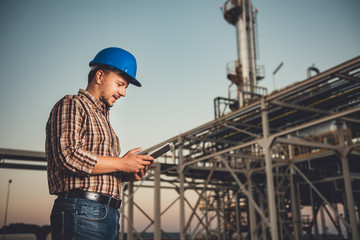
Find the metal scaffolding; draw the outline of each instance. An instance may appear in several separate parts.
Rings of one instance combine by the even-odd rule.
[[[360,56],[321,73],[266,96],[256,98],[248,105],[180,135],[172,138],[144,151],[148,153],[166,142],[172,143],[174,152],[157,161],[156,167],[146,180],[155,182],[155,201],[159,201],[159,188],[171,186],[178,194],[180,214],[173,217],[179,221],[180,239],[196,239],[202,231],[207,239],[307,239],[313,236],[317,239],[323,235],[328,234],[327,229],[332,225],[339,239],[359,239],[360,179],[360,163],[358,159],[360,147]],[[198,197],[192,206],[184,194],[189,191],[194,191]],[[154,224],[161,218],[162,211],[155,211],[153,220]],[[153,232],[161,231],[161,225],[157,224]],[[185,217],[185,207],[191,212],[189,216]],[[321,225],[323,230],[318,230]]]
[[[360,187],[360,162],[358,158],[360,153],[360,56],[269,95],[256,97],[245,106],[236,110],[231,110],[212,121],[167,140],[143,151],[145,155],[168,141],[173,145],[173,151],[157,160],[143,181],[125,184],[123,188],[122,225],[122,238],[127,231],[127,239],[145,239],[144,234],[153,228],[154,239],[172,239],[172,235],[164,230],[162,216],[170,209],[177,207],[179,214],[171,216],[179,225],[180,239],[306,239],[323,237],[329,234],[328,229],[332,227],[339,239],[359,239]],[[0,149],[0,168],[39,169],[46,169],[45,153],[36,152]],[[155,194],[146,201],[153,201],[154,209],[143,209],[136,201],[139,188],[152,188]],[[144,230],[139,230],[135,219],[135,209],[148,219],[149,224]],[[177,197],[167,206],[162,205],[162,200],[167,191],[172,191]],[[192,200],[187,196],[192,191]]]

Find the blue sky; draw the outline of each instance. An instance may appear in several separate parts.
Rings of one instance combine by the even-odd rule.
[[[224,1],[216,0],[173,1],[169,0],[147,1],[109,1],[79,0],[75,1],[1,0],[0,5],[0,67],[1,77],[0,100],[0,148],[44,151],[45,126],[50,110],[57,100],[67,94],[76,94],[79,88],[86,88],[88,64],[99,50],[111,46],[121,47],[133,53],[138,61],[137,79],[143,84],[142,88],[129,87],[127,97],[117,102],[111,111],[112,124],[121,141],[122,153],[139,146],[146,148],[212,120],[214,116],[213,99],[218,96],[227,96],[227,89],[230,83],[226,78],[226,64],[237,58],[235,28],[224,20],[220,8]],[[313,64],[322,71],[355,57],[360,54],[360,4],[358,0],[273,1],[253,0],[254,7],[258,8],[258,44],[259,58],[257,64],[265,66],[266,77],[259,85],[267,87],[269,92],[274,90],[272,73],[281,62],[285,63],[276,76],[276,87],[281,88],[298,81],[306,79],[306,69]],[[4,213],[6,192],[8,179],[14,179],[11,188],[11,202],[9,209],[8,223],[21,222],[47,224],[52,198],[47,195],[46,172],[0,169],[0,216]],[[37,200],[22,204],[17,200],[26,194],[35,194]],[[0,227],[4,221],[0,218]]]

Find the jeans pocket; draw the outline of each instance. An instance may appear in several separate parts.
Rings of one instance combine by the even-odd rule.
[[[77,202],[76,207],[75,221],[76,223],[76,239],[96,240],[101,239],[114,239],[113,233],[114,231],[115,225],[113,222],[113,220],[108,217],[109,209],[105,205],[98,203],[90,202],[86,202],[89,200],[82,200]]]
[[[107,208],[105,205],[99,204],[91,204],[81,203],[83,204],[79,204],[76,208],[76,217],[80,219],[88,220],[93,221],[100,221],[104,220],[107,216]]]
[[[51,222],[51,230],[52,240],[63,240],[64,238],[64,212],[57,212],[50,215],[52,216],[50,218]]]

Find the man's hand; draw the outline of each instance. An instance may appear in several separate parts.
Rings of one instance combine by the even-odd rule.
[[[123,166],[122,172],[131,173],[135,173],[135,174],[140,172],[143,171],[144,176],[149,166],[153,163],[155,159],[153,157],[146,155],[141,155],[135,154],[141,151],[141,148],[136,148],[129,151],[123,156],[121,161]],[[139,179],[140,180],[143,176]]]

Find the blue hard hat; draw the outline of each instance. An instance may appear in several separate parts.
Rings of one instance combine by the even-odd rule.
[[[136,86],[141,87],[141,83],[135,78],[137,69],[137,65],[135,57],[130,53],[123,49],[114,47],[109,47],[111,48],[106,48],[100,51],[89,64],[89,66],[102,65],[107,65],[111,68],[115,68],[121,71],[124,75],[127,81],[132,84]]]

